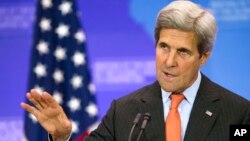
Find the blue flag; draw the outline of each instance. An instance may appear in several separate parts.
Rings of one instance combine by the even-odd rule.
[[[90,127],[96,123],[98,118],[98,110],[95,99],[95,88],[91,81],[90,70],[89,72],[86,50],[86,38],[77,15],[76,4],[74,0],[38,0],[37,7],[34,34],[34,39],[32,49],[30,74],[28,90],[33,88],[41,92],[46,91],[52,94],[55,99],[63,108],[66,114],[73,123],[72,135],[72,139],[75,140],[80,136],[85,135]],[[33,115],[26,112],[25,115],[25,136],[30,141],[46,141],[48,133],[41,127]]]

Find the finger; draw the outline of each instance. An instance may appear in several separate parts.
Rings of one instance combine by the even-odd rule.
[[[54,97],[52,95],[45,91],[46,92],[43,92],[41,96],[42,100],[44,103],[44,105],[45,103],[47,107],[51,107],[52,106],[54,102],[53,103]]]
[[[34,94],[28,93],[26,95],[28,99],[36,108],[40,110],[43,109],[42,105],[40,103],[37,99],[38,98],[35,98]]]
[[[36,103],[37,102],[40,106],[40,107],[44,109],[45,108],[47,108],[47,102],[42,98],[43,96],[42,97],[43,93],[40,93],[34,89],[33,89],[30,91],[32,96]]]
[[[60,106],[57,102],[53,97],[54,96],[51,96],[48,92],[44,92],[42,97],[44,100],[45,101],[46,101],[49,106],[54,107],[59,107],[57,106],[61,107]]]
[[[28,112],[32,114],[36,117],[37,120],[38,118],[40,113],[39,112],[36,108],[27,104],[22,102],[21,105],[22,108]]]
[[[68,123],[64,123],[64,125],[71,125],[71,122],[69,121],[67,116],[63,110],[63,109],[57,102],[54,98],[54,97],[49,94],[48,92],[44,92],[42,97],[44,98],[47,103],[48,101],[48,105],[50,105],[50,107],[55,108],[57,109],[61,116],[59,116],[60,118],[59,120],[63,119],[64,120]]]

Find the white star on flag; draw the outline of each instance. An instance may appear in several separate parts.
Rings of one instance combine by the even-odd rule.
[[[41,4],[44,9],[46,9],[52,7],[52,0],[41,0]]]
[[[42,40],[37,44],[37,49],[40,55],[45,54],[47,54],[49,52],[48,43]]]
[[[71,8],[72,5],[71,2],[65,1],[64,2],[63,1],[61,5],[59,5],[59,10],[61,11],[62,15],[65,15],[71,12],[72,9]]]
[[[35,85],[34,89],[40,94],[42,94],[43,91],[44,93],[44,88],[38,85]]]
[[[65,24],[61,23],[60,23],[58,27],[56,28],[56,32],[59,38],[61,38],[65,37],[69,35],[69,26]]]
[[[88,116],[93,117],[97,115],[98,114],[98,110],[96,105],[95,104],[91,102],[92,103],[89,103],[85,110],[86,110],[86,112],[90,115]]]
[[[79,130],[78,125],[79,127],[79,123],[75,121],[71,120],[72,126],[72,131],[73,133],[77,133]]]
[[[86,37],[84,33],[82,32],[84,31],[78,30],[75,34],[74,36],[78,43],[83,43],[86,39]]]
[[[76,51],[73,56],[72,59],[73,62],[75,66],[79,66],[85,64],[85,55],[82,53],[78,51]]]
[[[38,63],[35,67],[33,71],[34,71],[34,72],[38,78],[43,77],[45,77],[47,74],[46,70],[46,66],[40,63]]]
[[[60,61],[66,59],[66,49],[59,46],[58,46],[55,51],[54,54],[57,60]]]
[[[53,77],[56,83],[62,83],[64,80],[64,76],[62,75],[64,75],[63,71],[59,70],[61,69],[56,69],[54,73],[53,72]]]
[[[71,84],[75,90],[76,89],[77,89],[81,87],[82,86],[82,82],[83,78],[79,75],[74,75],[71,80]]]
[[[44,31],[48,31],[51,30],[51,21],[50,20],[46,18],[42,18],[39,25],[40,25],[41,30],[44,32]]]
[[[56,90],[53,94],[53,98],[60,104],[62,104],[63,103],[62,94],[57,91]]]
[[[37,123],[37,119],[36,118],[33,114],[29,113],[29,117],[32,121],[33,123]]]
[[[74,111],[80,110],[81,106],[80,105],[80,100],[74,97],[73,97],[68,101],[67,105],[68,103],[68,107],[69,107],[71,112],[76,112]]]

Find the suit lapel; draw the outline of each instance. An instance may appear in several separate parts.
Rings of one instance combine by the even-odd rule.
[[[195,100],[191,113],[185,135],[184,141],[204,140],[206,140],[206,139],[214,124],[218,116],[219,112],[218,103],[219,103],[219,99],[218,94],[214,93],[213,90],[213,83],[207,78],[203,75],[202,76],[202,80]]]
[[[146,113],[150,113],[151,117],[151,118],[146,128],[145,129],[144,134],[145,140],[150,141],[152,140],[157,141],[164,141],[165,133],[164,134],[165,128],[163,110],[163,106],[162,102],[160,86],[159,86],[158,82],[155,82],[143,95],[140,100],[141,104],[140,105],[140,110],[142,114]]]

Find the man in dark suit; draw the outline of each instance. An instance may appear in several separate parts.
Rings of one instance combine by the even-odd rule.
[[[207,61],[211,53],[216,33],[216,23],[213,15],[199,6],[189,1],[174,1],[162,9],[158,16],[155,29],[156,49],[156,71],[157,81],[113,102],[109,110],[96,130],[95,129],[85,141],[127,141],[131,136],[131,140],[137,140],[138,136],[144,141],[173,141],[172,136],[178,135],[177,140],[192,141],[229,141],[229,126],[232,124],[250,124],[250,103],[249,101],[218,85],[211,81],[203,74],[199,70]],[[69,138],[72,126],[62,109],[49,94],[45,92],[40,95],[34,89],[26,95],[29,99],[35,106],[35,107],[22,103],[22,107],[36,116],[41,125],[49,132],[52,140],[66,140]],[[174,108],[172,107],[173,97],[177,95],[183,97],[179,102],[175,112],[176,114],[174,119],[177,124],[171,127],[173,119],[169,118]],[[131,128],[138,113],[150,113],[138,119],[137,124],[131,134]],[[145,129],[141,130],[141,125],[145,125]],[[171,133],[172,130],[177,132]]]

